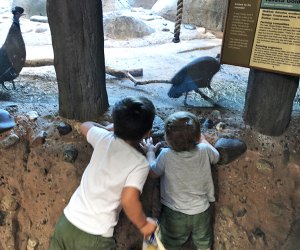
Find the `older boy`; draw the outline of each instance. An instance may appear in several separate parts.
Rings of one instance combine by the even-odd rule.
[[[142,138],[149,135],[151,130],[155,113],[155,109],[151,101],[142,97],[137,98],[126,98],[116,103],[113,109],[113,126],[104,127],[94,122],[86,122],[81,125],[81,131],[88,141],[94,148],[91,159],[82,176],[81,182],[79,186],[72,196],[61,217],[56,226],[55,231],[50,244],[50,250],[56,250],[60,249],[69,250],[106,250],[115,249],[116,245],[113,235],[114,228],[118,221],[119,214],[122,208],[131,222],[139,229],[142,234],[146,237],[155,231],[156,225],[154,221],[146,217],[143,211],[139,197],[148,174],[149,166],[147,161],[144,156],[137,151],[136,148]]]

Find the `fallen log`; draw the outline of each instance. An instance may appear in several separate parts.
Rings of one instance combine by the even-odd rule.
[[[133,82],[135,86],[138,85],[144,85],[154,83],[171,83],[171,81],[169,80],[152,80],[140,81],[135,78],[135,77],[139,77],[143,76],[143,68],[124,70],[118,70],[108,66],[105,67],[106,73],[107,74],[119,78],[127,78]],[[40,59],[26,60],[25,65],[25,67],[33,67],[50,66],[54,64],[54,60],[51,58],[47,58],[43,59]]]
[[[29,59],[25,61],[25,63],[24,67],[34,67],[49,66],[53,65],[53,59],[51,58],[46,58],[42,59],[31,59],[31,60]]]
[[[130,78],[130,76],[137,77],[143,76],[143,70],[142,68],[126,70],[117,70],[112,68],[108,66],[105,67],[106,73],[107,74],[108,74],[118,78]],[[54,60],[51,58],[45,58],[43,59],[29,59],[25,61],[25,67],[33,67],[50,66],[54,64]],[[130,75],[127,74],[129,73]]]

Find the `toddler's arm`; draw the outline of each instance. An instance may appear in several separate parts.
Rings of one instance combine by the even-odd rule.
[[[143,139],[140,145],[144,152],[146,153],[147,159],[150,165],[154,162],[156,158],[155,155],[156,152],[161,145],[161,143],[159,142],[155,145],[154,146],[153,141],[152,137],[151,137],[147,139]]]
[[[151,137],[147,139],[143,139],[143,140],[140,144],[141,147],[146,154],[147,159],[151,167],[152,163],[156,160],[156,158],[155,154],[158,149],[161,145],[161,143],[160,142],[155,145],[153,145],[153,141],[152,137]],[[160,176],[155,173],[155,172],[150,169],[149,176],[152,178],[157,178]]]
[[[121,201],[122,206],[124,210],[124,211],[131,222],[139,229],[142,234],[146,237],[152,234],[156,229],[156,223],[153,219],[149,218],[146,217],[142,208],[142,205],[139,199],[140,193],[141,192],[137,189],[132,187],[125,187],[122,192]]]

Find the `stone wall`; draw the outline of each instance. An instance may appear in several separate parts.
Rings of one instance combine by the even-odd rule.
[[[223,21],[228,0],[221,1],[219,0],[183,0],[183,23],[187,23],[213,30],[221,31],[223,27]],[[163,17],[171,21],[175,21],[176,19],[177,0],[144,0],[140,1],[134,0],[103,0],[102,3],[104,12],[121,10],[124,9],[128,9],[132,7],[141,7],[147,9],[151,9]],[[34,15],[39,15],[46,16],[46,0],[37,0],[33,1],[29,0],[12,0],[12,6],[18,5],[25,9],[26,17],[29,18]]]
[[[182,22],[191,24],[213,30],[220,31],[223,29],[223,23],[225,15],[226,8],[228,0],[223,1],[217,0],[183,0],[183,7]],[[177,5],[177,0],[158,0],[152,8],[153,11],[165,18],[169,20],[176,21]]]

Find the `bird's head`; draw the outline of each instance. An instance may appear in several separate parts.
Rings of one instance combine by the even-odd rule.
[[[19,21],[20,17],[24,15],[24,13],[23,15],[24,9],[22,7],[16,6],[13,8],[12,7],[11,13],[13,13],[14,17],[14,23],[19,24]]]
[[[21,16],[23,14],[24,10],[22,7],[16,6],[13,8],[12,9],[12,14],[15,15],[20,15]]]

